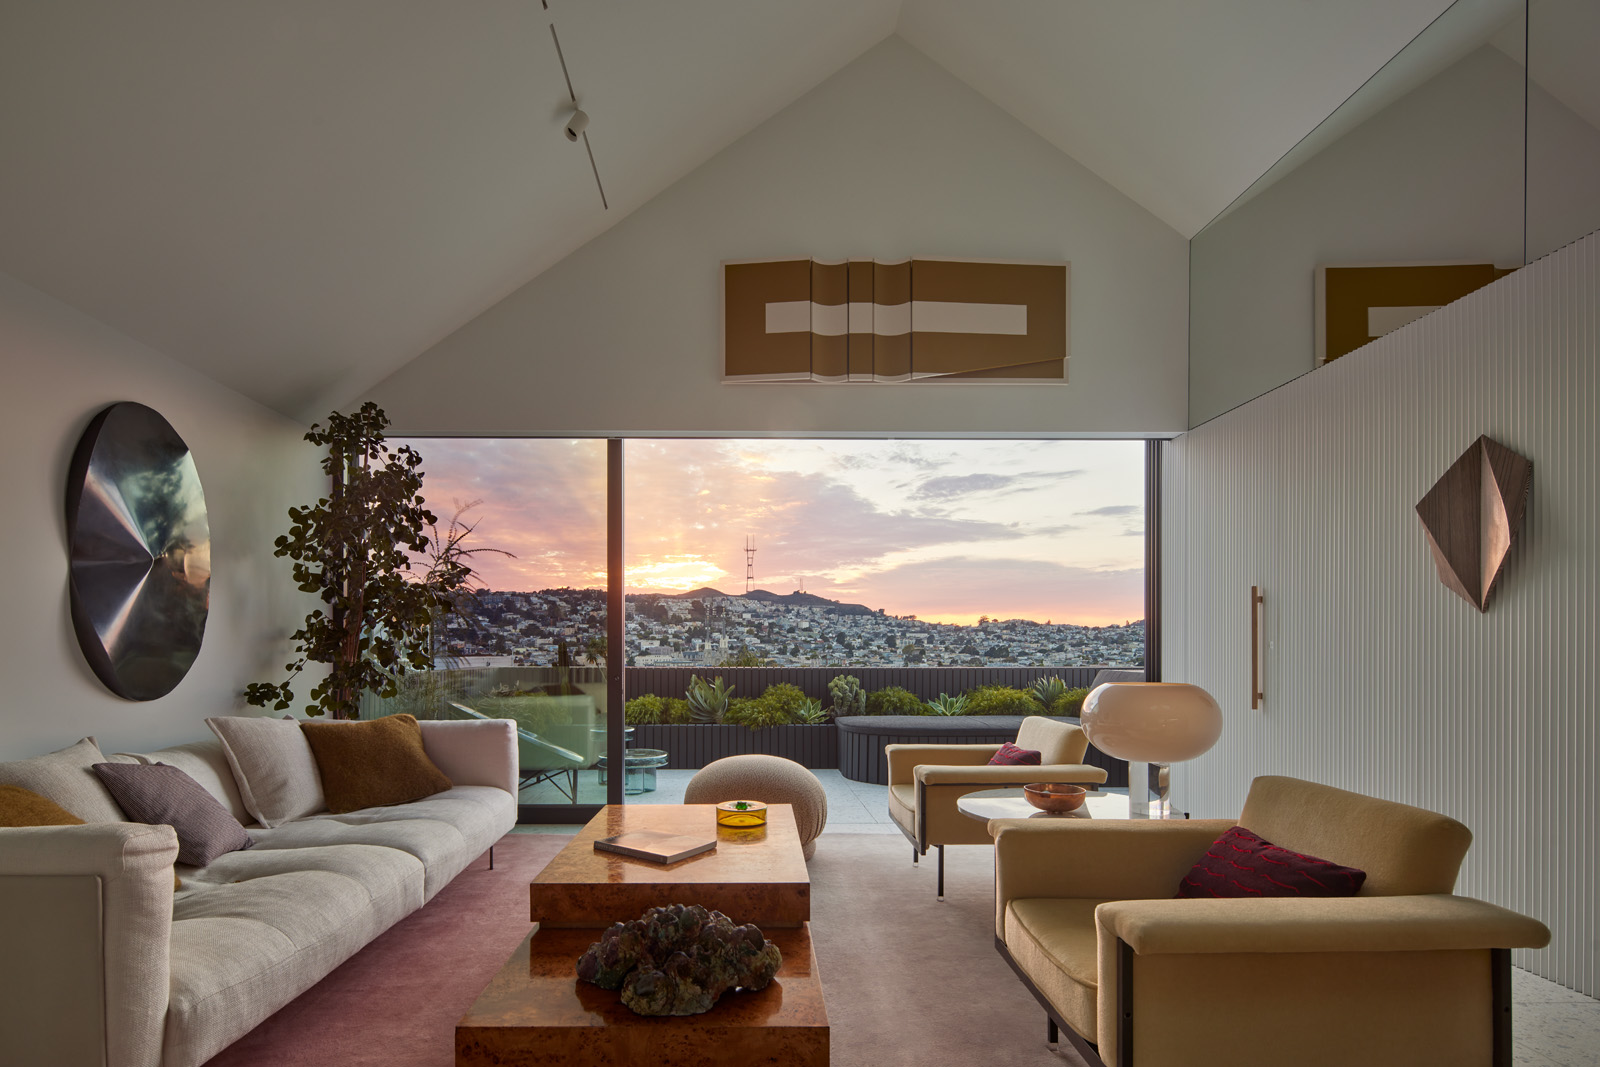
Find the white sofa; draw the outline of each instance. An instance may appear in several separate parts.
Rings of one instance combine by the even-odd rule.
[[[515,825],[518,737],[510,720],[421,721],[424,750],[455,787],[420,801],[341,814],[317,814],[269,829],[247,824],[255,846],[224,855],[203,869],[176,867],[183,887],[174,892],[173,874],[178,845],[172,827],[101,821],[80,826],[0,828],[0,1062],[58,1067],[196,1067],[259,1024],[403,917],[420,908]],[[209,739],[143,755],[184,769],[238,817],[244,810],[220,743]]]

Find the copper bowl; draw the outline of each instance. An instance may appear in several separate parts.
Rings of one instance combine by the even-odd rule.
[[[1033,783],[1024,785],[1025,796],[1033,806],[1047,812],[1058,813],[1070,812],[1082,806],[1088,791],[1080,785],[1053,783]]]

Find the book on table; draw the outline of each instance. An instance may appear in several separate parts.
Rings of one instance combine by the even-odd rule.
[[[668,864],[716,849],[716,838],[693,835],[674,834],[655,830],[637,830],[594,841],[594,849],[664,864]]]

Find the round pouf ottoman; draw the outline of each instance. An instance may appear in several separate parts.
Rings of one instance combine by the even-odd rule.
[[[815,853],[815,841],[825,826],[827,815],[826,792],[817,777],[800,763],[785,758],[762,754],[743,754],[718,759],[696,772],[686,788],[684,800],[685,804],[713,804],[737,799],[757,800],[770,804],[788,804],[792,806],[805,858],[809,860]]]

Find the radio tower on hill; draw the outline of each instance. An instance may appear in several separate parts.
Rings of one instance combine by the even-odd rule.
[[[745,550],[747,564],[746,583],[746,594],[752,591],[754,578],[754,560],[756,549],[753,535],[747,535]]]

